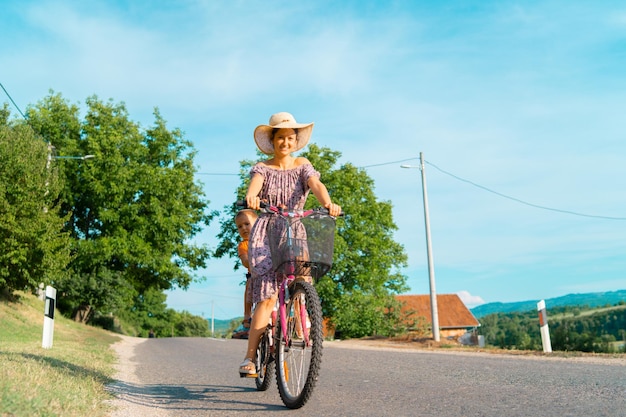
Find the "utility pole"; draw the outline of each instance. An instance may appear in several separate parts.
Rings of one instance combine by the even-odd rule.
[[[420,164],[419,168],[421,172],[422,189],[424,210],[425,229],[426,235],[427,253],[429,277],[430,296],[432,327],[432,332],[434,341],[439,342],[440,340],[439,323],[437,300],[435,284],[435,275],[431,241],[430,224],[428,205],[427,188],[426,182],[425,167],[423,153],[420,151]],[[414,166],[408,165],[401,165],[402,168],[415,168]]]

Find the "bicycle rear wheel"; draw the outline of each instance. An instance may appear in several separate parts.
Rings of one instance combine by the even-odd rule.
[[[258,391],[266,391],[272,383],[275,363],[272,351],[271,350],[271,333],[269,329],[266,329],[262,336],[256,352],[255,363],[257,371],[257,376],[255,379],[256,386]]]
[[[323,335],[322,334],[322,314],[320,300],[314,287],[309,283],[297,281],[291,288],[290,300],[287,305],[287,323],[278,323],[287,326],[287,340],[283,336],[282,328],[277,330],[279,340],[276,347],[277,351],[277,362],[276,367],[277,383],[281,399],[286,406],[293,409],[302,407],[309,399],[316,383],[321,364]],[[305,332],[308,333],[308,343],[306,342]],[[305,331],[303,325],[308,329]]]

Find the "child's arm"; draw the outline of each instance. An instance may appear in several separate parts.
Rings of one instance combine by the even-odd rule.
[[[239,243],[238,248],[238,255],[244,267],[248,268],[249,270],[248,248],[248,241],[246,240]]]

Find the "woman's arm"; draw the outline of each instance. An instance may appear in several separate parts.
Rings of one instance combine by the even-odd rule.
[[[260,209],[260,199],[258,196],[262,188],[264,181],[264,177],[258,173],[253,175],[250,182],[246,195],[246,201],[248,208],[255,210]]]
[[[341,208],[339,205],[332,203],[332,201],[325,185],[321,182],[319,178],[315,176],[310,177],[307,184],[321,205],[329,210],[329,214],[332,216],[337,216],[341,214]]]

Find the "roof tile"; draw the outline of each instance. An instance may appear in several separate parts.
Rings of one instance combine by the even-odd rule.
[[[457,294],[437,294],[437,304],[439,323],[440,329],[463,328],[476,327],[481,325],[478,321],[462,301]],[[430,300],[430,295],[397,295],[396,297],[403,305],[401,311],[407,313],[414,313],[409,317],[425,317],[428,323],[432,323]]]

